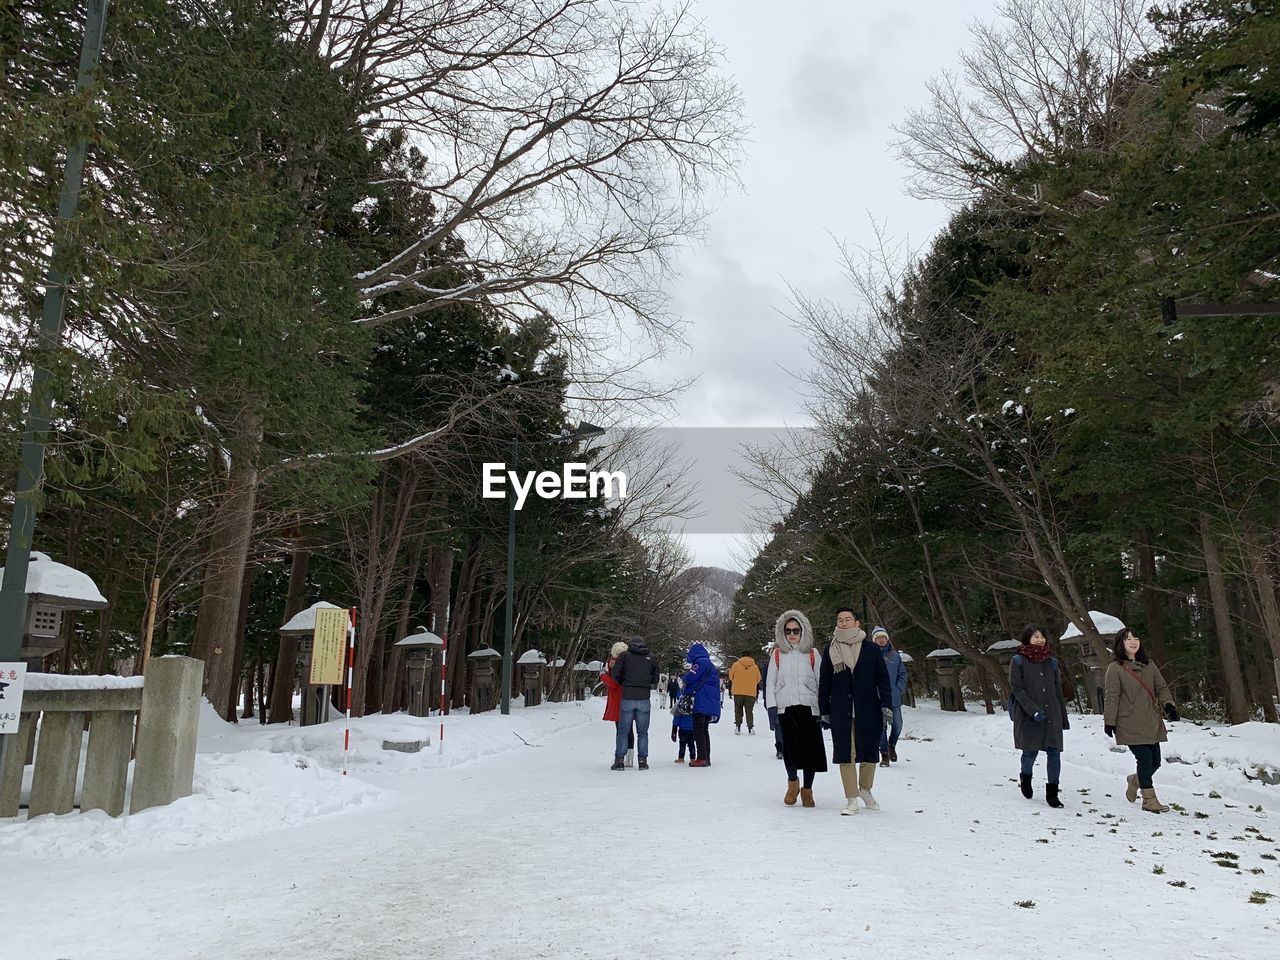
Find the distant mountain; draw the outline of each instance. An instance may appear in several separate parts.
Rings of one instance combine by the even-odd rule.
[[[681,575],[695,582],[696,586],[690,601],[690,606],[696,619],[710,628],[726,623],[731,615],[735,595],[744,581],[744,576],[737,572],[715,567],[691,567]]]

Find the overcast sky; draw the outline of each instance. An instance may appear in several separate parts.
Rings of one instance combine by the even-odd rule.
[[[740,170],[745,192],[722,198],[710,222],[706,242],[682,255],[673,295],[675,309],[688,320],[688,348],[663,358],[662,378],[700,377],[680,401],[678,425],[780,427],[804,424],[802,395],[791,386],[783,369],[803,371],[810,362],[787,321],[789,283],[811,295],[848,299],[838,271],[836,240],[871,245],[873,219],[917,249],[945,222],[947,211],[939,204],[911,199],[906,193],[903,168],[894,158],[892,126],[926,101],[925,81],[955,64],[972,20],[992,17],[994,0],[919,0],[909,6],[864,0],[695,0],[695,9],[725,51],[728,66],[743,91],[750,130],[749,155]],[[743,569],[734,538],[704,534],[688,537],[697,563]]]

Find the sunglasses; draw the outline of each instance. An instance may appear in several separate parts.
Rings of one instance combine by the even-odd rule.
[[[789,635],[802,635],[802,628],[784,628],[784,634]]]

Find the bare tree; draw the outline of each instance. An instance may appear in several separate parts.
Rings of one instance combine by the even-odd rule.
[[[898,129],[898,154],[911,170],[910,187],[913,195],[962,203],[980,194],[1005,196],[1008,200],[1039,205],[1042,198],[1014,187],[1008,173],[1034,160],[1052,160],[1070,148],[1109,148],[1123,132],[1120,117],[1128,91],[1136,81],[1135,62],[1150,50],[1155,32],[1144,16],[1148,5],[1142,0],[1001,0],[995,22],[971,24],[972,47],[962,52],[960,74],[944,73],[928,82],[929,105],[911,113]]]

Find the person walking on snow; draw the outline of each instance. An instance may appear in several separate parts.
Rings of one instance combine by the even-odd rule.
[[[636,636],[629,639],[626,649],[614,663],[610,671],[612,677],[621,687],[620,722],[628,731],[633,721],[636,729],[636,746],[639,770],[648,770],[648,735],[651,713],[651,693],[656,688],[659,675],[657,662],[642,638]],[[615,747],[615,762],[612,769],[624,769],[624,756],[627,740],[619,729]]]
[[[812,788],[816,773],[827,771],[826,753],[819,723],[819,652],[815,648],[811,624],[804,614],[796,610],[787,610],[777,620],[775,626],[775,643],[768,668],[765,695],[766,709],[776,709],[778,725],[782,732],[782,755],[789,780],[783,803],[792,807],[799,796],[804,807],[815,807]],[[799,779],[803,770],[803,785]]]
[[[612,678],[611,671],[617,660],[627,650],[627,643],[620,641],[613,645],[604,669],[599,678],[606,688],[606,705],[602,720],[615,722],[615,754],[617,741],[622,734],[623,729],[620,718],[622,687]],[[634,733],[628,726],[626,733],[628,750],[626,760],[630,761],[634,743]],[[612,769],[625,769],[619,766],[616,757]],[[632,765],[629,761],[624,765]]]
[[[892,719],[892,696],[888,671],[883,657],[874,643],[865,643],[866,636],[853,609],[847,607],[839,609],[832,640],[821,661],[819,699],[822,718],[831,728],[833,762],[839,766],[846,799],[843,815],[857,814],[859,798],[869,809],[878,810],[880,805],[872,794],[883,727]]]
[[[748,733],[754,735],[754,707],[761,678],[760,669],[752,657],[744,655],[729,668],[728,675],[734,702],[735,726],[735,733],[740,734],[745,711]]]
[[[888,631],[878,625],[872,632],[872,640],[880,649],[889,675],[891,695],[892,720],[890,726],[882,733],[880,748],[880,765],[888,767],[891,762],[897,762],[896,744],[902,729],[902,699],[908,683],[908,675],[900,655],[893,646]]]
[[[673,743],[679,742],[679,748],[678,758],[674,761],[681,764],[685,763],[685,755],[687,747],[690,762],[697,759],[696,744],[694,738],[693,716],[673,713],[671,739]]]
[[[1179,719],[1172,696],[1158,667],[1150,661],[1139,637],[1130,629],[1124,628],[1117,633],[1113,645],[1113,661],[1108,667],[1104,681],[1104,732],[1119,745],[1128,746],[1136,761],[1137,771],[1126,778],[1126,799],[1133,803],[1141,791],[1143,811],[1157,813],[1167,812],[1170,808],[1159,801],[1153,786],[1153,776],[1162,764],[1160,743],[1167,740],[1166,720],[1173,722]]]
[[[1011,691],[1010,718],[1013,722],[1015,747],[1021,752],[1020,788],[1024,797],[1029,799],[1033,796],[1032,774],[1039,752],[1043,750],[1047,756],[1046,801],[1050,807],[1059,808],[1063,806],[1059,796],[1059,784],[1064,731],[1070,727],[1059,675],[1058,663],[1042,629],[1034,625],[1027,625],[1022,632],[1021,644],[1010,662],[1009,677]]]
[[[783,750],[782,731],[778,719],[778,712],[776,707],[768,703],[765,695],[768,685],[768,678],[769,670],[776,644],[771,642],[765,647],[765,663],[762,673],[761,690],[762,700],[765,705],[770,729],[774,734],[776,756],[779,760],[783,759]]]
[[[706,648],[702,644],[696,643],[690,647],[686,659],[691,667],[681,681],[682,695],[693,699],[693,726],[697,757],[689,763],[689,767],[705,767],[710,765],[710,745],[709,724],[719,721],[721,703],[720,678]]]

